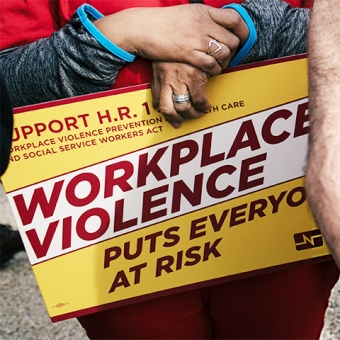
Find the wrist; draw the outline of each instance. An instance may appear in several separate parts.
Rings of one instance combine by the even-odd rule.
[[[134,55],[115,44],[111,38],[111,36],[106,28],[107,26],[105,18],[102,14],[93,7],[89,5],[85,4],[77,8],[77,13],[81,21],[84,26],[93,37],[104,47],[109,51],[118,57],[125,61],[130,62],[134,61],[135,57]],[[90,20],[89,15],[96,21]]]

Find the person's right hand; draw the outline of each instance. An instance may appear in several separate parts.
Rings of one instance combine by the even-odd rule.
[[[209,110],[211,107],[206,94],[206,85],[210,76],[201,70],[188,64],[171,62],[160,62],[154,61],[152,65],[153,67],[153,78],[151,86],[153,101],[153,107],[163,114],[165,118],[173,127],[178,128],[184,120],[193,119],[203,116],[205,111]],[[173,99],[173,94],[184,94],[189,92],[189,100],[184,103],[176,103]]]
[[[239,46],[247,40],[249,33],[248,27],[238,12],[232,9],[219,9],[199,4],[189,4],[169,7],[136,8],[128,9],[105,17],[94,22],[97,27],[104,35],[118,46],[126,51],[148,59],[160,61],[171,61],[187,63],[192,65],[211,75],[217,75],[226,67]],[[212,55],[207,54],[210,40],[215,40],[222,46],[221,50]],[[210,53],[214,51],[217,47],[214,43],[211,47]]]

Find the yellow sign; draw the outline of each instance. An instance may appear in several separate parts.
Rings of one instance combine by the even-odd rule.
[[[307,64],[305,55],[235,69],[211,79],[207,87],[208,96],[213,108],[202,118],[184,123],[180,129],[173,129],[159,113],[153,110],[150,88],[143,86],[37,105],[16,110],[10,167],[2,179],[32,266],[52,321],[57,321],[172,292],[234,279],[266,270],[326,256],[329,252],[307,206],[304,180],[308,138]]]

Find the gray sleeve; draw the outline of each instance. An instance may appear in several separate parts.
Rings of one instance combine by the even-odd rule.
[[[307,53],[307,34],[310,18],[311,10],[303,8],[293,8],[287,3],[281,0],[248,0],[241,4],[243,8],[247,11],[254,23],[257,34],[257,39],[252,49],[241,62],[242,64],[275,58],[303,53]]]
[[[112,85],[119,71],[127,63],[103,47],[83,26],[77,14],[75,14],[67,25],[62,29],[56,32],[49,38],[44,38],[22,47],[5,50],[0,52],[0,72],[6,80],[11,97],[12,105],[16,107],[64,98],[106,90]]]

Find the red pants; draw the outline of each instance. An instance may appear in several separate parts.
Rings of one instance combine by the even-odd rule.
[[[331,261],[318,264],[305,266],[273,273],[185,292],[113,309],[78,318],[80,322],[91,339],[244,339],[318,339],[323,326],[325,312],[331,290],[337,281],[339,273],[334,263]]]

